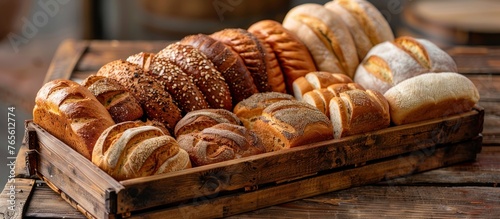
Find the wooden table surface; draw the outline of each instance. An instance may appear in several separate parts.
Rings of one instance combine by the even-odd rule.
[[[485,109],[485,118],[483,130],[483,147],[476,160],[374,184],[337,191],[240,214],[229,218],[500,218],[500,189],[497,185],[500,181],[500,47],[454,47],[445,49],[456,61],[460,72],[473,81],[482,96],[479,105]],[[0,196],[0,218],[85,218],[82,214],[67,203],[44,182],[37,179],[29,179],[23,167],[24,159],[24,152],[26,148],[22,147],[17,159],[15,183],[8,183]],[[129,42],[107,41],[67,41],[59,49],[46,77],[46,81],[56,78],[68,78],[78,81],[97,71],[99,67],[112,60],[125,58],[135,53],[143,51],[156,52],[165,46],[167,42]],[[10,210],[11,186],[15,186],[15,208]]]

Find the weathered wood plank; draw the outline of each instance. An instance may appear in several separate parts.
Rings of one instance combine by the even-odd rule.
[[[475,47],[457,46],[445,50],[455,61],[457,63],[458,71],[459,73],[468,74],[500,74],[500,47]]]
[[[500,146],[500,102],[495,102],[481,101],[479,104],[484,108],[485,112],[483,132],[483,145],[495,145]]]
[[[167,216],[174,218],[190,218],[194,217],[207,218],[215,218],[224,217],[248,211],[308,197],[331,191],[339,190],[381,181],[382,180],[406,175],[460,162],[475,159],[477,150],[481,147],[481,138],[436,149],[431,154],[425,155],[417,153],[412,153],[408,155],[359,167],[326,174],[283,184],[270,186],[266,188],[260,188],[255,191],[247,193],[244,192],[218,197],[218,194],[193,199],[191,203],[177,205],[167,209],[158,210],[132,216],[131,218],[157,218]]]
[[[481,101],[491,101],[500,102],[500,75],[466,75],[474,84],[477,88],[479,92]]]
[[[49,67],[45,78],[44,83],[57,79],[69,79],[75,67],[89,45],[89,41],[65,40],[59,47]]]
[[[311,175],[323,170],[364,163],[369,161],[421,150],[419,153],[430,154],[435,150],[435,145],[462,141],[476,137],[482,130],[482,113],[472,111],[467,113],[442,119],[393,127],[378,131],[331,141],[322,142],[301,147],[253,156],[166,174],[121,181],[125,188],[118,195],[118,212],[122,213],[144,209],[153,206],[158,206],[203,196],[216,194],[222,191],[230,191],[247,187],[253,187],[273,182],[288,180]]]
[[[0,205],[0,218],[11,219],[23,218],[23,213],[26,209],[30,199],[35,182],[35,179],[10,178],[4,188],[0,195],[0,199],[2,202]]]

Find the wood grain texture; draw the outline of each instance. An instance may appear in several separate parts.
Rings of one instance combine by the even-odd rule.
[[[35,180],[31,179],[15,178],[10,178],[6,184],[4,189],[0,195],[0,200],[2,201],[0,205],[0,218],[11,219],[23,218],[23,213],[26,209],[28,205],[32,192],[33,188],[35,184]]]
[[[44,84],[50,81],[61,78],[66,79],[70,78],[72,73],[81,57],[85,52],[88,46],[89,41],[84,41],[66,40],[59,46],[53,59],[48,69],[46,76],[44,80]]]

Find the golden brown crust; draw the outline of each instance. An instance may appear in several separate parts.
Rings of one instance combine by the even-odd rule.
[[[292,84],[294,97],[298,100],[302,100],[304,94],[314,89],[313,85],[304,77],[299,77],[301,78],[297,78]]]
[[[180,109],[174,103],[170,95],[159,82],[157,82],[155,78],[150,75],[144,73],[143,69],[139,66],[123,60],[116,60],[105,65],[98,71],[97,75],[101,75],[115,80],[128,89],[131,94],[139,101],[147,117],[152,120],[156,120],[163,123],[168,130],[172,131],[176,124],[182,117]]]
[[[225,44],[214,39],[209,36],[202,34],[192,35],[184,37],[179,43],[190,45],[198,49],[208,57],[213,62],[215,66],[222,74],[229,86],[233,102],[233,105],[259,91],[255,85],[251,74],[246,67],[243,61],[235,51]]]
[[[251,131],[242,126],[226,123],[221,123],[209,128],[207,128],[200,132],[182,135],[178,138],[179,145],[188,152],[194,166],[200,166],[225,161],[258,154],[264,153],[265,149],[260,139]]]
[[[261,39],[254,35],[257,38],[264,49],[266,61],[265,60],[266,65],[268,84],[270,85],[273,92],[277,92],[286,93],[286,87],[285,80],[278,61],[274,52],[270,45],[262,39]]]
[[[242,122],[244,126],[250,129],[252,128],[252,124],[258,117],[262,115],[262,112],[265,108],[273,103],[284,100],[292,100],[295,98],[288,94],[277,92],[268,92],[264,93],[257,93],[246,99],[240,102],[234,107],[233,112],[239,117]]]
[[[292,85],[294,80],[312,71],[316,71],[316,67],[307,47],[292,33],[284,28],[280,23],[272,20],[264,20],[253,24],[248,29],[248,31],[269,44],[275,53],[285,78],[287,90],[288,93],[292,93],[293,89]]]
[[[331,85],[333,84],[344,83],[351,83],[353,82],[351,78],[344,74],[339,73],[335,73],[320,71],[314,71],[316,72],[311,72],[306,75],[305,78],[315,89],[326,88]]]
[[[209,108],[209,104],[205,99],[205,97],[194,83],[192,78],[176,65],[167,59],[158,57],[154,54],[142,53],[143,52],[130,56],[127,61],[138,65],[144,69],[144,71],[150,73],[164,88],[172,97],[177,106],[181,109],[184,114],[196,110]],[[136,60],[140,60],[143,59],[144,61],[135,62]]]
[[[113,79],[104,77],[104,76],[91,75],[82,82],[82,85],[88,89],[107,110],[112,117],[115,123],[118,123],[126,121],[131,121],[139,119],[143,116],[143,110],[138,102],[126,89]]]
[[[191,77],[193,81],[204,95],[207,102],[210,104],[211,108],[222,108],[228,110],[232,110],[232,101],[229,87],[221,73],[217,70],[212,62],[202,53],[197,49],[189,45],[184,45],[177,42],[169,45],[157,54],[158,57],[166,58],[173,62]]]
[[[271,91],[271,87],[268,83],[268,78],[265,61],[266,61],[265,52],[262,46],[256,37],[245,29],[228,28],[214,33],[209,36],[220,41],[229,46],[241,57],[250,73],[259,92],[267,92]]]
[[[230,111],[223,109],[204,109],[190,112],[183,117],[177,124],[174,131],[175,136],[178,137],[178,136],[195,132],[199,132],[206,128],[208,128],[221,123],[228,123],[237,125],[241,125],[241,121],[235,114]]]
[[[48,82],[38,91],[35,101],[35,106],[33,110],[33,121],[54,136],[62,141],[85,157],[90,160],[95,143],[103,131],[114,124],[111,116],[102,104],[94,97],[90,91],[81,85],[72,81],[60,79]]]

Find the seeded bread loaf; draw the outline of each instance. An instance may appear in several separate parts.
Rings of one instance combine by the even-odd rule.
[[[90,160],[95,143],[103,131],[115,123],[106,109],[87,88],[73,81],[61,79],[45,83],[37,93],[33,113],[33,121],[51,134],[65,143],[86,158]]]

